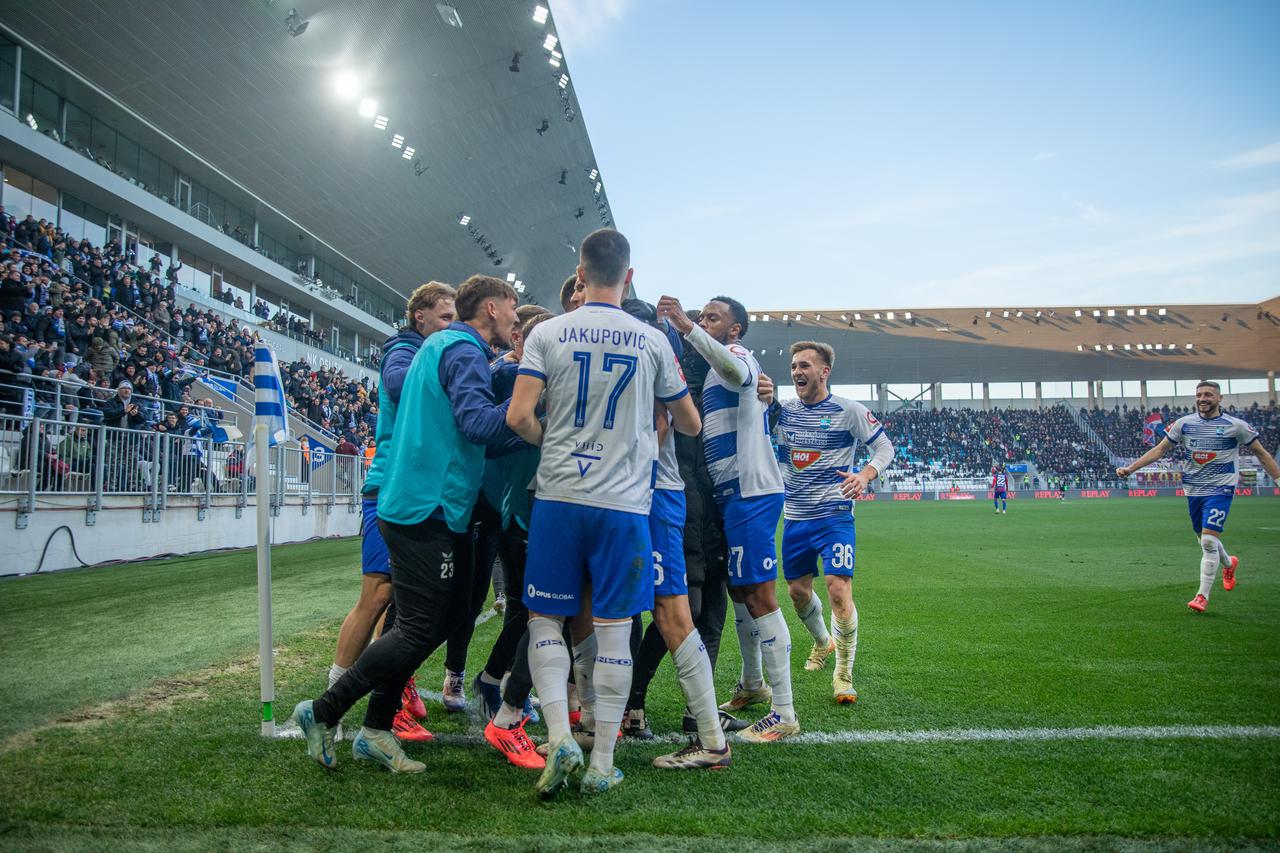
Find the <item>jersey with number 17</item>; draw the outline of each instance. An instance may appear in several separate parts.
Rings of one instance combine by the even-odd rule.
[[[535,497],[648,515],[658,450],[654,422],[654,399],[672,403],[689,392],[670,344],[664,335],[612,305],[589,302],[577,310],[537,325],[526,341],[519,373],[541,379],[546,383],[544,402],[547,411]]]

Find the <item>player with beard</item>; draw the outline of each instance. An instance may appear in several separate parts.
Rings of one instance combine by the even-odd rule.
[[[1237,462],[1240,448],[1249,446],[1271,478],[1280,481],[1280,466],[1259,440],[1259,433],[1245,421],[1222,413],[1220,384],[1202,379],[1195,388],[1196,411],[1175,421],[1158,444],[1131,464],[1115,469],[1122,480],[1181,445],[1187,449],[1187,456],[1182,465],[1182,487],[1187,498],[1192,525],[1201,545],[1200,584],[1197,594],[1186,605],[1195,612],[1204,612],[1220,565],[1223,570],[1223,590],[1234,590],[1239,560],[1228,553],[1221,539],[1238,480]]]
[[[390,729],[406,681],[467,614],[473,564],[468,524],[479,489],[486,447],[508,452],[526,445],[507,428],[504,408],[494,404],[489,365],[495,346],[506,348],[516,321],[517,295],[508,283],[486,276],[473,276],[459,288],[454,305],[461,320],[430,336],[414,358],[402,387],[396,430],[378,498],[379,527],[389,552],[397,617],[395,625],[362,653],[353,666],[321,698],[299,702],[293,714],[306,739],[308,754],[325,768],[335,768],[334,729],[344,713],[362,697],[371,694],[363,727],[353,742],[353,757],[381,764],[394,772],[422,772],[426,765],[408,758]]]
[[[791,634],[776,598],[777,559],[775,533],[782,510],[784,488],[769,435],[766,404],[755,395],[760,366],[749,350],[738,343],[746,333],[749,318],[743,305],[730,297],[714,297],[703,309],[697,325],[690,321],[676,298],[663,295],[658,310],[711,365],[702,394],[705,423],[703,446],[727,540],[729,587],[743,660],[742,676],[730,700],[720,707],[731,711],[770,700],[771,711],[738,736],[749,742],[773,742],[800,732],[793,704],[790,671]]]

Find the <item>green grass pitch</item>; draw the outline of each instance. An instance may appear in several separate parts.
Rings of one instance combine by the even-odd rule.
[[[723,773],[661,774],[648,761],[673,745],[620,744],[617,757],[627,782],[605,798],[540,804],[532,793],[533,778],[476,741],[476,724],[431,702],[428,729],[455,737],[407,750],[429,764],[425,775],[398,778],[339,752],[340,771],[327,774],[308,760],[299,741],[263,741],[257,734],[255,566],[251,551],[9,580],[0,590],[0,849],[546,849],[598,843],[612,849],[805,849],[921,847],[1034,849],[1275,847],[1280,837],[1280,738],[1275,731],[1246,737],[783,743],[735,748],[733,768]],[[791,625],[797,709],[805,731],[825,733],[1144,726],[1280,726],[1280,501],[1237,499],[1224,540],[1241,559],[1239,587],[1229,594],[1217,588],[1203,617],[1184,607],[1197,585],[1199,553],[1181,499],[1122,502],[1017,502],[1001,517],[985,503],[861,504],[855,594],[861,618],[854,707],[836,707],[830,700],[830,671],[803,672],[810,641],[780,589]],[[274,556],[278,716],[323,688],[338,625],[358,592],[358,542],[350,540],[278,548]],[[676,729],[682,702],[668,661],[650,690],[650,723],[658,733]],[[722,698],[738,675],[737,643],[729,623],[716,679]],[[480,666],[498,629],[497,619],[477,629],[470,664]],[[438,690],[443,669],[439,652],[418,673],[421,687]]]

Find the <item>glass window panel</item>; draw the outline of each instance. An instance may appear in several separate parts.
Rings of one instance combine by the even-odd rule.
[[[972,386],[970,383],[942,383],[942,400],[973,400]]]
[[[1266,378],[1258,378],[1256,379],[1234,379],[1230,380],[1230,393],[1235,394],[1257,394],[1264,393],[1268,390]]]
[[[1148,380],[1148,397],[1151,398],[1176,396],[1175,382],[1172,380]]]
[[[34,81],[29,75],[22,75],[19,96],[19,106],[18,115],[21,120],[25,121],[26,117],[33,109],[34,91]]]
[[[60,97],[56,92],[38,83],[35,83],[33,93],[34,98],[32,111],[37,119],[38,129],[42,131],[57,129],[60,104]]]
[[[117,138],[116,169],[128,177],[137,178],[138,167],[139,147],[136,142],[121,133]]]
[[[158,186],[161,197],[172,202],[176,197],[176,189],[177,173],[171,164],[165,161],[161,160],[159,164],[159,175]]]
[[[7,42],[0,47],[0,106],[12,111],[14,107],[12,95],[16,70],[16,47]]]
[[[994,382],[989,384],[989,399],[1021,399],[1022,394],[1021,383],[1013,382]]]
[[[141,148],[139,152],[137,179],[150,192],[154,194],[158,192],[160,185],[159,158],[151,152]]]
[[[1065,381],[1048,381],[1042,383],[1042,397],[1046,402],[1072,398],[1072,383]]]
[[[84,220],[79,216],[64,208],[60,217],[59,227],[66,233],[78,241],[84,237]]]
[[[83,149],[91,149],[91,129],[92,119],[88,113],[73,103],[67,102],[66,133],[67,140],[74,149],[83,153]]]
[[[1072,381],[1072,397],[1076,399],[1086,399],[1090,396],[1089,383],[1082,381]]]
[[[917,397],[921,392],[925,386],[913,383],[889,383],[887,388],[890,395],[896,395],[905,400],[911,400]]]
[[[23,173],[10,169],[6,169],[5,174],[3,198],[0,199],[9,214],[20,219],[31,213],[31,178]]]
[[[1198,381],[1197,379],[1189,379],[1187,380],[1176,380],[1176,396],[1184,396],[1189,398],[1194,397],[1195,387]]]
[[[1140,381],[1134,380],[1127,380],[1122,382],[1123,394],[1124,397],[1136,400],[1140,400],[1141,396],[1141,385]]]
[[[33,186],[31,206],[31,213],[38,220],[47,220],[51,222],[56,222],[58,213],[57,202],[57,191],[50,185],[37,180],[33,182]]]
[[[91,149],[95,159],[104,159],[109,162],[114,162],[117,135],[114,129],[96,118],[92,120],[91,135]]]

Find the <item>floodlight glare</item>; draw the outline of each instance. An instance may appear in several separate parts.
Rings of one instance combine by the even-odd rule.
[[[516,282],[516,275],[513,273],[508,273],[506,279],[509,282]]]
[[[407,160],[412,159],[415,153],[415,149],[411,147],[405,147],[403,155],[402,153],[402,158]]]
[[[553,34],[548,34],[545,39],[543,46],[545,50],[552,51],[555,49],[558,43],[558,38]]]
[[[890,320],[894,320],[895,318],[895,313],[891,311],[892,312],[887,312],[886,317],[886,319]]]
[[[348,70],[337,72],[334,79],[334,87],[338,96],[342,98],[350,98],[358,94],[360,83],[358,76],[355,73]]]
[[[556,68],[561,67],[561,63],[557,58],[553,56],[549,60],[550,65]]]
[[[379,115],[375,118],[374,125],[376,129],[386,129],[389,120],[387,116]]]
[[[460,217],[459,222],[460,225],[465,226],[469,224],[471,220],[470,216],[465,214]]]
[[[534,10],[533,15],[533,20],[537,23],[542,24],[547,21],[549,11],[547,7],[541,5],[537,5]]]
[[[404,136],[399,134],[394,134],[391,142],[392,146],[397,148],[401,148],[404,142]]]
[[[1074,316],[1076,317],[1080,317],[1082,316],[1082,312],[1079,308],[1074,311]]]
[[[366,98],[361,100],[359,107],[359,114],[364,117],[371,118],[375,116],[377,104],[373,99]]]

